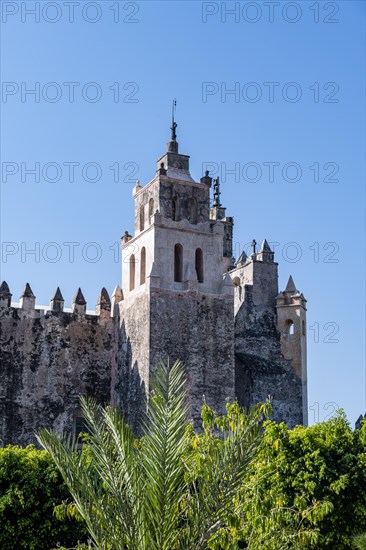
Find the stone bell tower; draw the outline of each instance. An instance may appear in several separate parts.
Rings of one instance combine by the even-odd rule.
[[[176,137],[176,124],[173,117],[171,140],[167,143],[166,152],[158,159],[156,176],[143,187],[138,181],[133,191],[135,206],[135,224],[133,237],[126,232],[122,240],[122,287],[123,299],[118,303],[122,338],[121,347],[124,365],[120,386],[122,401],[128,404],[130,418],[134,413],[134,407],[143,395],[137,389],[135,403],[131,399],[132,387],[148,388],[151,373],[159,361],[180,359],[185,366],[188,380],[191,416],[196,422],[199,418],[204,395],[208,403],[219,413],[223,412],[226,398],[235,398],[234,337],[234,286],[227,272],[232,258],[232,218],[228,218],[220,202],[219,181],[215,181],[215,203],[210,211],[210,190],[213,183],[207,171],[198,183],[190,176],[188,155],[180,154]],[[129,396],[122,398],[125,390]]]
[[[306,300],[303,295],[296,288],[292,276],[290,276],[286,287],[284,291],[279,293],[276,300],[278,328],[281,334],[281,352],[286,359],[290,360],[297,376],[301,379],[302,388],[303,423],[307,426],[308,418],[307,395],[307,347],[306,334],[307,330],[306,323]]]

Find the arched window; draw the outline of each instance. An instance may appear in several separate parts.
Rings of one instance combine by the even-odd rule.
[[[235,292],[238,296],[240,301],[242,298],[242,289],[240,283],[240,278],[238,277],[234,277],[233,282],[235,288]]]
[[[179,219],[179,197],[174,197],[172,201],[172,220],[174,221],[178,221]]]
[[[141,251],[140,266],[140,285],[144,284],[146,279],[146,250],[144,246]]]
[[[144,230],[145,216],[144,205],[141,205],[140,210],[140,231],[142,231]]]
[[[135,265],[136,263],[135,256],[132,254],[130,258],[130,291],[134,290],[135,286]]]
[[[174,250],[174,281],[177,282],[182,282],[183,270],[183,248],[181,244],[176,244]]]
[[[154,200],[152,197],[149,201],[149,223],[150,225],[152,221],[152,217],[154,214]]]
[[[195,266],[197,277],[197,279],[199,283],[203,283],[204,282],[203,263],[203,253],[201,248],[197,248],[195,254]]]
[[[195,198],[190,198],[188,204],[188,220],[191,222],[189,223],[196,224],[197,222],[197,202]]]
[[[294,324],[292,320],[287,320],[286,323],[286,333],[289,335],[294,335]]]

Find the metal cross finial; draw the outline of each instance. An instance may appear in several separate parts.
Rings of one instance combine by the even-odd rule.
[[[171,128],[172,132],[171,139],[172,141],[176,141],[176,132],[177,124],[174,119],[174,118],[176,107],[177,102],[176,99],[174,99],[172,105],[172,126]]]
[[[251,244],[252,248],[252,253],[255,254],[256,254],[256,249],[257,241],[256,243],[255,239],[253,239]]]

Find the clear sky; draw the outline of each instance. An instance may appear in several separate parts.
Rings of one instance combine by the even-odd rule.
[[[209,162],[211,171],[222,178],[222,201],[235,221],[235,255],[253,239],[273,243],[279,264],[280,288],[284,288],[290,273],[308,301],[308,348],[309,418],[312,423],[330,416],[336,408],[343,407],[352,423],[366,410],[365,397],[364,195],[365,191],[365,126],[364,97],[365,5],[364,1],[306,2],[97,1],[66,2],[2,2],[2,81],[1,278],[7,280],[16,302],[26,282],[30,283],[39,304],[47,305],[58,284],[69,308],[78,285],[92,310],[103,285],[111,293],[121,277],[118,241],[125,230],[133,231],[132,187],[137,178],[144,184],[154,177],[157,160],[168,142],[172,99],[177,98],[178,139],[181,153],[191,154],[191,175],[199,180]]]

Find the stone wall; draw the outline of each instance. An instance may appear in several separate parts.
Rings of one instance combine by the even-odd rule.
[[[135,432],[139,432],[142,412],[144,408],[146,391],[149,385],[150,377],[150,367],[149,332],[150,328],[149,297],[144,284],[142,289],[135,295],[123,300],[119,305],[119,323],[118,336],[119,340],[118,369],[118,375],[116,389],[116,400]]]
[[[269,395],[272,401],[273,411],[272,419],[279,421],[285,421],[291,427],[303,423],[302,384],[301,378],[296,373],[291,362],[284,359],[281,350],[280,334],[277,327],[275,300],[272,305],[255,304],[253,297],[253,286],[245,285],[245,300],[236,315],[235,322],[235,349],[236,363],[235,370],[236,392],[240,405],[248,407],[253,404],[265,401]]]
[[[0,308],[0,343],[1,355],[0,378],[0,435],[1,445],[9,443],[25,445],[35,441],[34,432],[41,427],[52,427],[61,431],[74,432],[75,416],[80,416],[79,407],[79,395],[93,395],[100,403],[109,403],[111,399],[111,380],[115,366],[116,348],[113,319],[95,315],[80,315],[67,312],[54,312],[37,309],[27,312],[20,308]]]
[[[210,205],[209,189],[208,185],[185,181],[175,180],[164,176],[159,178],[159,210],[164,218],[171,219],[172,215],[172,201],[174,197],[179,198],[179,202],[177,216],[176,220],[190,220],[190,199],[196,200],[196,210],[197,212],[195,220],[191,220],[191,224],[206,222],[209,218],[209,203]]]
[[[160,361],[166,361],[168,356],[172,362],[178,359],[184,363],[188,380],[189,398],[192,418],[197,426],[199,422],[204,395],[207,403],[220,414],[224,412],[227,397],[232,400],[235,396],[234,363],[234,323],[233,301],[231,295],[217,296],[186,292],[179,293],[175,291],[161,290],[151,290],[150,319],[151,330],[150,343],[150,363],[152,368]]]

